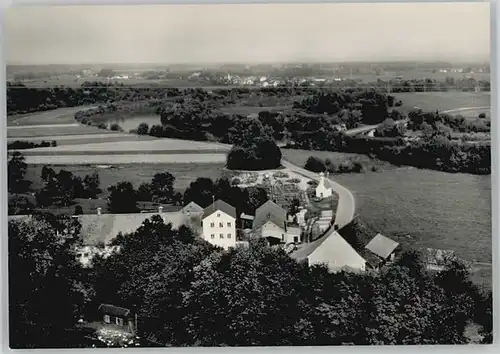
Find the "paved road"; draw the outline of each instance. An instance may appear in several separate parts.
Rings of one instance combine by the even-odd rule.
[[[344,131],[344,134],[350,136],[359,134],[367,132],[378,127],[381,124],[376,124],[378,125],[367,125],[360,127],[351,129]],[[404,119],[396,121],[397,124],[401,124],[407,121],[407,119]]]
[[[355,215],[355,201],[354,197],[350,191],[346,188],[334,181],[330,179],[328,180],[332,183],[332,187],[339,197],[335,219],[335,224],[341,228],[346,225],[350,223],[353,219]],[[314,180],[319,181],[320,176],[316,173],[306,170],[287,161],[282,158],[282,165],[287,168],[297,173],[306,177]]]
[[[468,111],[483,110],[489,110],[492,108],[489,106],[484,106],[482,107],[467,107],[459,108],[443,111],[439,112],[442,113],[447,113],[445,114],[453,113],[464,112]]]

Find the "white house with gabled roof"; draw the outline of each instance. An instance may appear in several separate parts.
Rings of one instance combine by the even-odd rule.
[[[202,226],[203,231],[202,234],[203,239],[214,245],[224,248],[226,250],[236,245],[236,221],[237,217],[236,208],[221,200],[218,200],[213,203],[204,209],[203,213]]]
[[[321,172],[320,175],[320,180],[317,187],[316,188],[315,193],[317,198],[327,198],[332,196],[333,192],[332,183],[327,178],[326,180],[323,172]]]

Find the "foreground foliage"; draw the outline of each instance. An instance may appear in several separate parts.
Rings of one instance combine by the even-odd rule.
[[[138,230],[128,235],[120,235],[112,242],[120,249],[107,259],[97,257],[85,283],[80,280],[82,271],[77,271],[71,247],[78,242],[78,225],[69,220],[59,221],[48,215],[31,220],[9,222],[11,345],[18,347],[65,346],[63,334],[72,329],[78,316],[104,302],[126,307],[137,312],[139,337],[151,338],[165,346],[303,345],[378,344],[459,344],[468,342],[463,332],[468,322],[473,321],[481,325],[484,342],[491,342],[491,294],[485,294],[469,281],[467,268],[459,262],[450,262],[448,269],[436,275],[428,273],[416,252],[406,253],[398,263],[377,273],[329,273],[325,267],[298,264],[281,249],[272,248],[259,241],[252,242],[248,248],[238,248],[225,252],[194,236],[190,229],[185,227],[175,230],[158,215],[146,220]]]

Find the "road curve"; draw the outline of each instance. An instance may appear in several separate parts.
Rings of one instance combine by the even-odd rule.
[[[337,209],[335,215],[335,224],[340,228],[350,223],[353,219],[355,215],[355,200],[353,195],[349,190],[333,180],[329,179],[332,184],[333,190],[337,193],[338,197],[338,202]],[[282,160],[282,165],[287,168],[299,174],[311,179],[319,181],[320,176],[316,173],[312,172],[300,167],[293,164],[283,159]]]

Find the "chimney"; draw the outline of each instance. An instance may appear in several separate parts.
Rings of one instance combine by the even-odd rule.
[[[158,212],[160,215],[163,211],[163,206],[159,206],[158,208]]]
[[[97,210],[97,215],[101,215],[101,209],[102,211],[101,207],[98,207]]]

